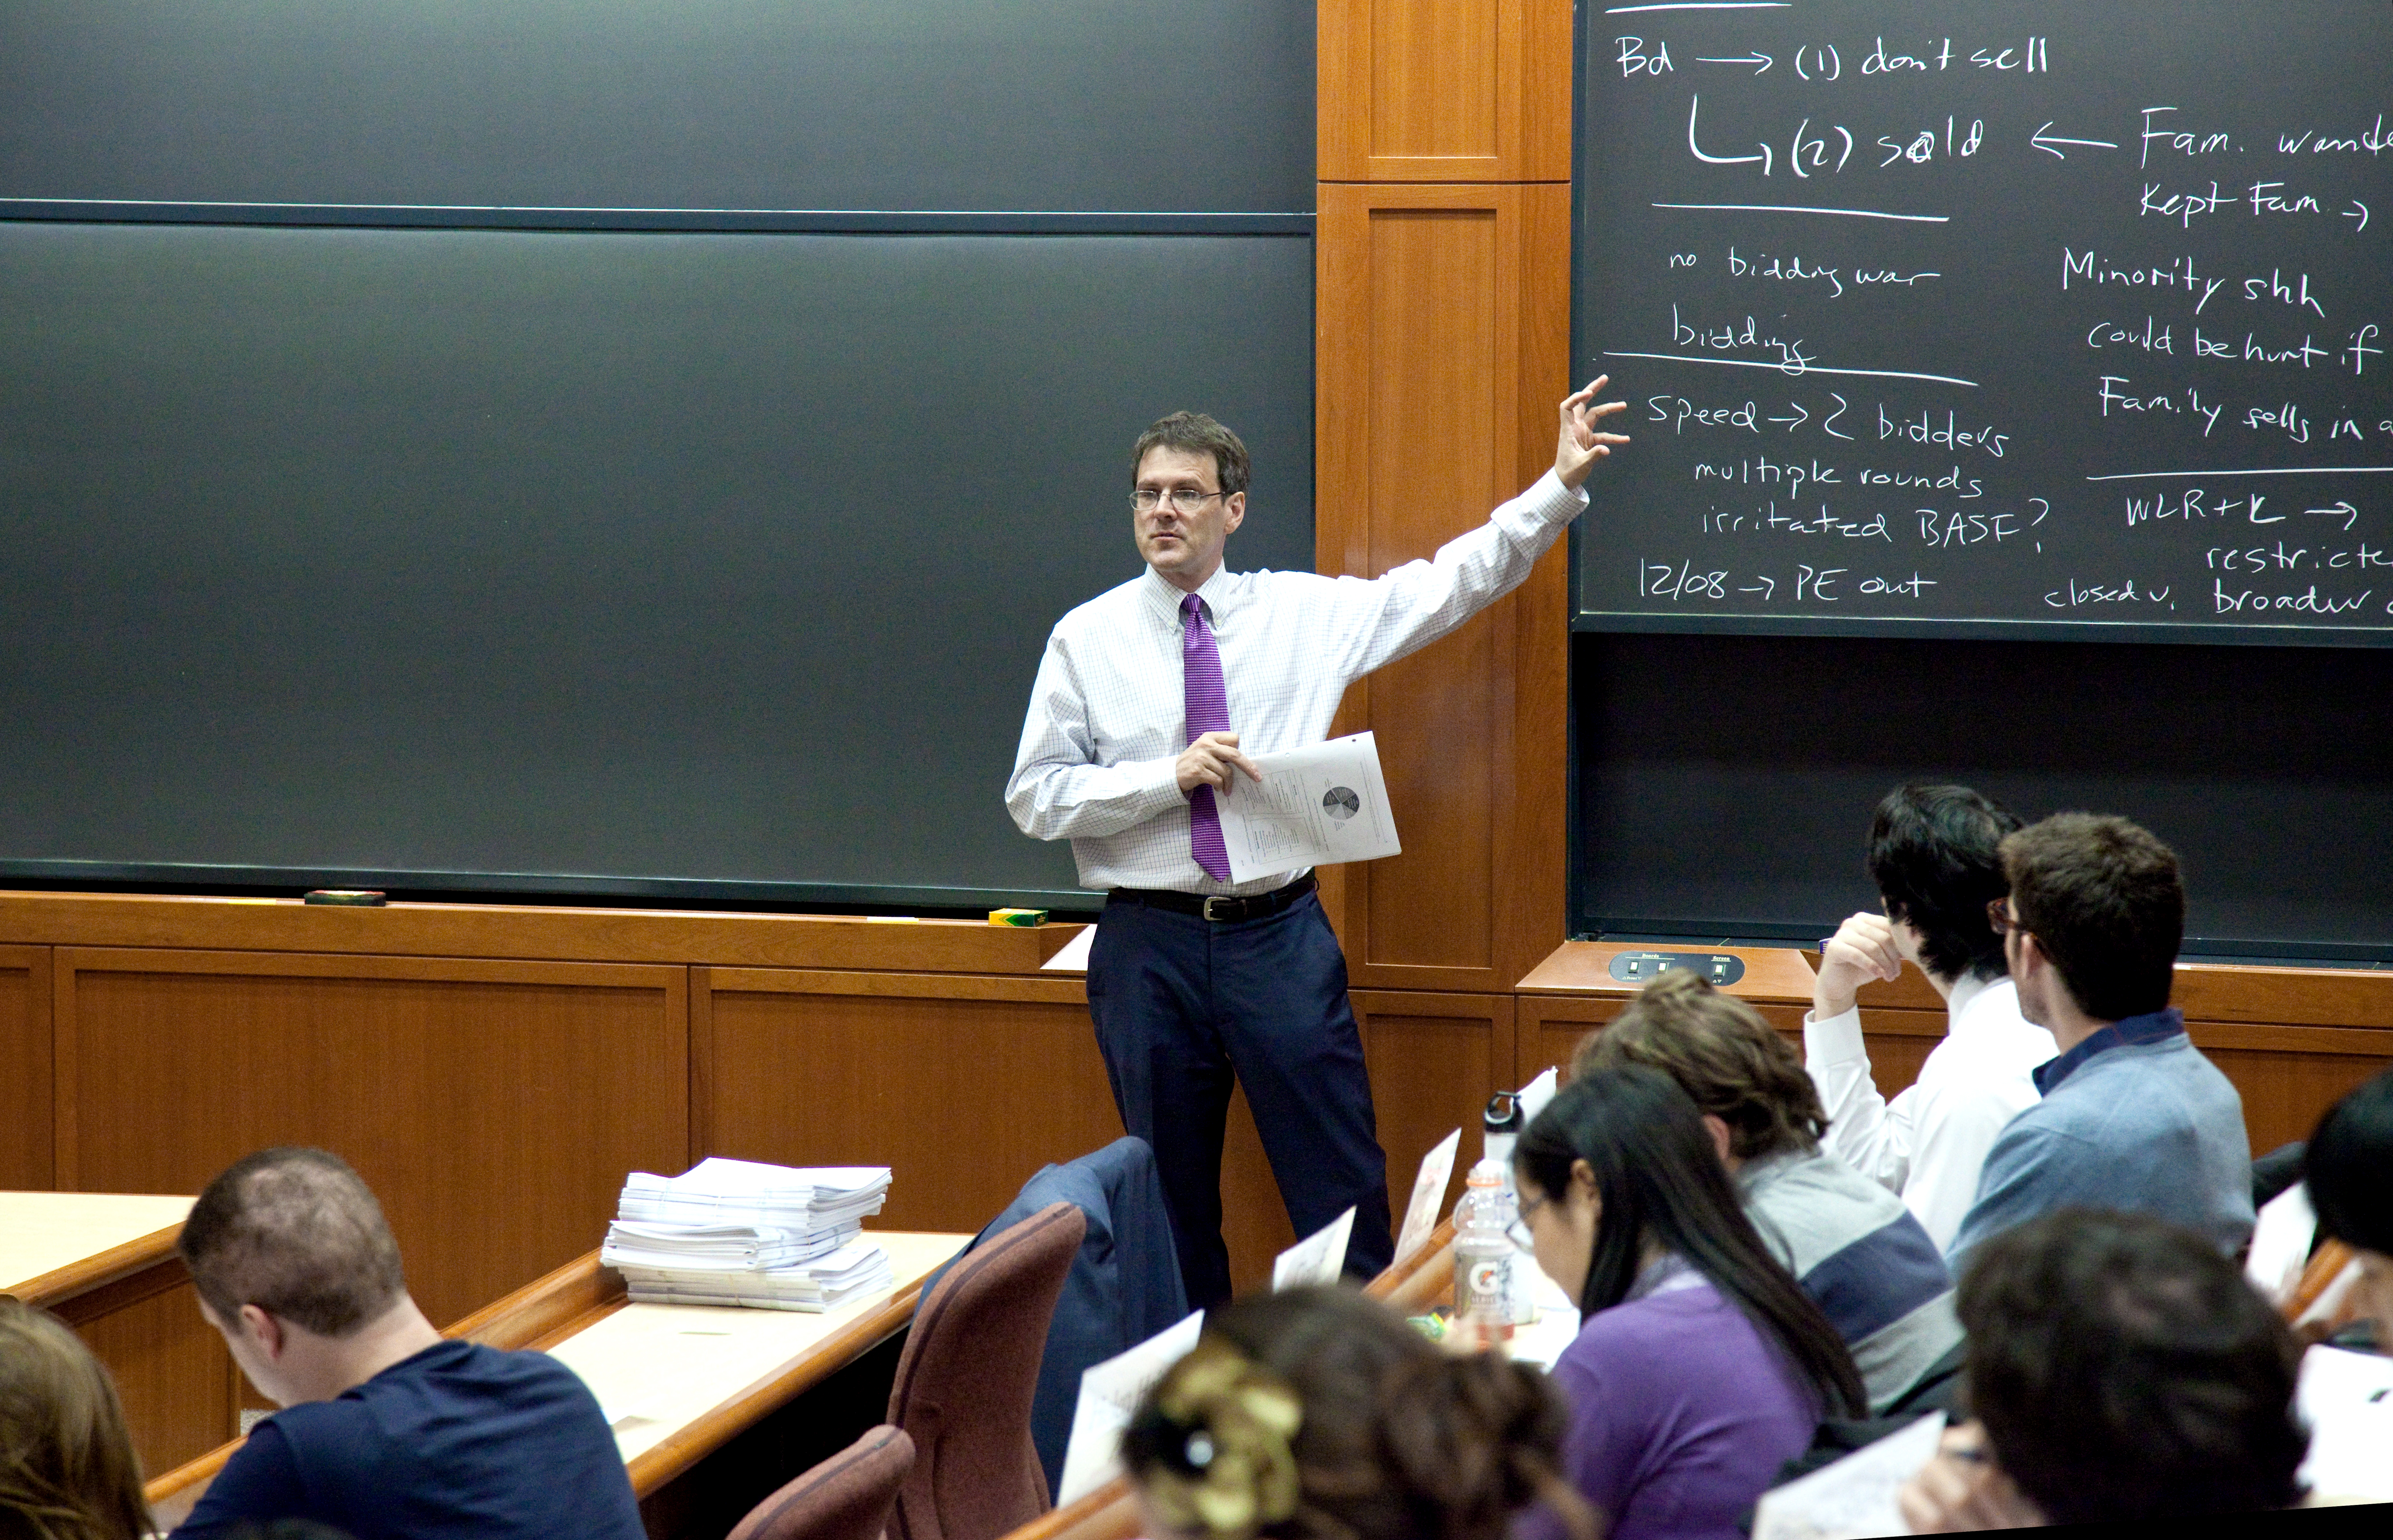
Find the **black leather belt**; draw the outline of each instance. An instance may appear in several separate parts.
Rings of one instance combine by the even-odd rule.
[[[1209,896],[1167,890],[1112,889],[1108,894],[1107,903],[1122,902],[1200,917],[1210,921],[1229,923],[1259,920],[1281,913],[1317,889],[1317,878],[1310,873],[1281,888],[1249,897]]]

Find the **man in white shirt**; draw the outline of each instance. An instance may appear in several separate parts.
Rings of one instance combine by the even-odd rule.
[[[1258,774],[1251,756],[1322,742],[1349,683],[1448,633],[1519,583],[1588,502],[1582,487],[1596,462],[1627,438],[1598,429],[1624,402],[1593,403],[1603,378],[1563,401],[1554,469],[1474,529],[1376,580],[1223,569],[1224,543],[1245,518],[1249,457],[1234,433],[1204,415],[1178,412],[1153,424],[1133,447],[1133,534],[1147,571],[1067,613],[1050,634],[1005,799],[1017,826],[1036,839],[1070,838],[1081,885],[1109,894],[1088,962],[1089,1004],[1124,1129],[1155,1147],[1191,1305],[1208,1307],[1231,1294],[1218,1183],[1224,1119],[1234,1084],[1244,1088],[1296,1234],[1310,1234],[1356,1207],[1345,1270],[1367,1276],[1392,1259],[1385,1170],[1341,955],[1305,869],[1231,881],[1214,799]]]
[[[2002,838],[2021,826],[2009,812],[1967,787],[1906,785],[1890,793],[1876,811],[1867,866],[1882,895],[1883,914],[1856,913],[1826,942],[1804,1032],[1807,1067],[1831,1120],[1823,1146],[1900,1195],[1941,1250],[1948,1249],[1975,1197],[1986,1154],[2008,1120],[2040,1098],[2031,1072],[2058,1052],[2052,1033],[2025,1020],[1986,906],[2008,892],[1997,849]],[[1947,1004],[1947,1036],[1927,1058],[1914,1085],[1888,1103],[1875,1086],[1855,998],[1863,983],[1898,978],[1903,961],[1915,963]]]

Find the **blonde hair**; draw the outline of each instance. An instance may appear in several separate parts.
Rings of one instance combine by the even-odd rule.
[[[37,1540],[138,1540],[151,1529],[138,1468],[117,1393],[105,1370],[72,1331],[46,1312],[0,1296],[0,1529]]]

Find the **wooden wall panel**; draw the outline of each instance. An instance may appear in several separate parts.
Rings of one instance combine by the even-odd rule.
[[[320,1145],[347,1158],[376,1191],[399,1239],[414,1295],[436,1324],[453,1319],[589,1250],[602,1235],[627,1169],[679,1170],[687,1155],[686,969],[639,966],[60,947],[54,971],[60,1090],[55,1146],[59,1186],[72,1190],[193,1194],[241,1154],[281,1142]]]
[[[1482,1115],[1487,1098],[1506,1087],[1513,1053],[1513,999],[1505,996],[1355,991],[1351,998],[1364,1042],[1380,1140],[1386,1155],[1392,1222],[1400,1225],[1421,1158],[1449,1131],[1460,1126],[1464,1135],[1441,1212],[1450,1212],[1470,1166],[1482,1153]],[[1242,1094],[1234,1100],[1223,1157],[1224,1236],[1231,1248],[1233,1280],[1240,1290],[1267,1286],[1274,1258],[1296,1239]]]
[[[1040,1168],[1098,1149],[1122,1134],[1078,977],[1018,978],[718,969],[696,971],[713,1097],[704,1154],[789,1164],[887,1164],[895,1174],[881,1224],[899,1229],[976,1232],[1000,1210]]]
[[[1507,182],[1567,180],[1570,163],[1572,16],[1568,0],[1322,0],[1318,15],[1318,174],[1323,181]]]
[[[1523,413],[1542,417],[1565,390],[1566,187],[1322,186],[1319,229],[1317,545],[1324,570],[1377,575],[1472,528],[1550,463],[1550,436],[1526,432]],[[1340,725],[1378,734],[1406,854],[1345,873],[1340,931],[1357,987],[1503,993],[1560,938],[1563,900],[1558,832],[1564,744],[1559,700],[1524,702],[1517,689],[1527,659],[1546,689],[1560,687],[1549,638],[1526,634],[1524,616],[1555,621],[1568,581],[1560,550],[1540,564],[1528,585],[1445,640],[1363,682],[1350,695]]]
[[[2188,1029],[2195,1043],[2235,1085],[2243,1100],[2247,1130],[2256,1156],[2295,1140],[2307,1139],[2320,1117],[2347,1090],[2393,1064],[2393,1031],[2235,1024],[2189,1020]]]
[[[1436,1143],[1458,1126],[1463,1130],[1454,1169],[1440,1211],[1447,1214],[1460,1196],[1464,1176],[1484,1153],[1483,1115],[1489,1097],[1510,1087],[1510,1068],[1515,1057],[1515,1001],[1506,997],[1419,994],[1370,991],[1353,995],[1354,1009],[1363,1024],[1381,1142],[1387,1154],[1391,1219],[1400,1226],[1420,1161]]]
[[[202,1319],[188,1274],[178,1265],[134,1276],[62,1303],[56,1310],[111,1370],[146,1476],[163,1474],[237,1436],[235,1370],[222,1338]]]
[[[1626,1002],[1622,999],[1523,995],[1519,998],[1518,1051],[1512,1086],[1523,1085],[1549,1067],[1566,1067],[1580,1039],[1618,1014]],[[1761,1001],[1753,1009],[1799,1047],[1803,1007]],[[1905,1064],[1903,1038],[1897,1038],[1888,1057],[1893,1065]],[[1879,1042],[1864,1034],[1872,1047],[1875,1071]],[[1901,1084],[1909,1084],[1907,1073]]]
[[[38,1191],[53,1188],[52,1111],[54,1097],[52,1052],[50,947],[0,945],[0,1190]]]

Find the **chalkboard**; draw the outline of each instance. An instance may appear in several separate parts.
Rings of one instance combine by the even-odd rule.
[[[2393,648],[2127,646],[2080,641],[1582,633],[1572,639],[1576,786],[1571,927],[1574,933],[1814,944],[1848,914],[1878,905],[1863,856],[1873,808],[1903,781],[1955,781],[1978,787],[2028,820],[2075,808],[2130,816],[2178,852],[2187,886],[2187,955],[2393,963],[2393,890],[2383,879],[2393,799]]]
[[[1314,5],[1305,0],[12,0],[0,9],[0,199],[195,204],[412,207],[735,210],[1310,212],[1314,197]]]
[[[1239,567],[1312,567],[1312,242],[1309,237],[642,234],[0,222],[0,874],[15,879],[599,894],[919,907],[1079,902],[1068,848],[1020,836],[1000,801],[1046,632],[1067,608],[1140,572],[1127,502],[1130,444],[1151,420],[1179,407],[1210,409],[1245,435],[1255,459],[1251,513],[1230,551]]]
[[[1843,0],[1609,5],[1581,0],[1574,372],[1614,375],[1635,442],[1602,470],[1595,512],[1576,534],[1575,625],[1581,629],[2383,645],[2393,636],[2393,8],[2380,0],[2284,0],[2268,5],[1880,3]]]

